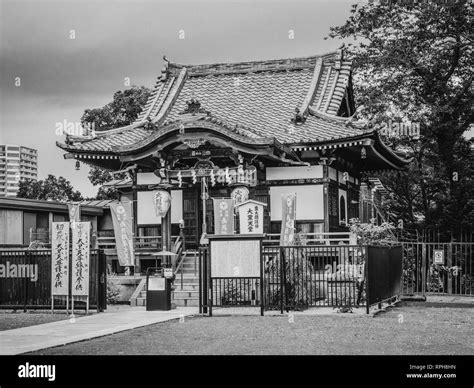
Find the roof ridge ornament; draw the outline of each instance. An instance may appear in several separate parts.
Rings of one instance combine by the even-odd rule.
[[[307,117],[303,114],[301,112],[299,107],[295,107],[295,112],[292,119],[291,120],[294,124],[299,125],[297,124],[302,124],[305,122],[306,118]]]
[[[208,115],[210,114],[210,112],[205,110],[206,109],[201,108],[201,104],[198,99],[193,98],[187,101],[186,100],[187,107],[179,114],[190,114],[195,115],[199,113],[204,113]]]

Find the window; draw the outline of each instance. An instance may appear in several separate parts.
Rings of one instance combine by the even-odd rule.
[[[344,196],[341,195],[340,200],[340,208],[339,206],[340,212],[340,221],[346,221],[346,209],[345,200]]]

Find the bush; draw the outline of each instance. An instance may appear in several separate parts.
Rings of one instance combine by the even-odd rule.
[[[109,304],[113,304],[117,303],[120,295],[120,291],[118,287],[111,281],[107,279],[107,293],[106,297],[108,305]]]

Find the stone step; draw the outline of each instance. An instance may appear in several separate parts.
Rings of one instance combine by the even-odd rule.
[[[175,291],[174,296],[174,300],[183,299],[198,299],[199,297],[199,292],[197,291]]]
[[[199,306],[199,300],[197,299],[175,299],[176,306],[181,307],[195,307]]]
[[[180,282],[178,283],[177,284],[175,280],[175,286],[174,284],[175,289],[175,293],[177,291],[198,291],[199,289],[199,284],[197,283],[184,283],[183,281],[183,287],[181,290],[181,286]]]

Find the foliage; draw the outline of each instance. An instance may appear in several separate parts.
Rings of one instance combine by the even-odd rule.
[[[129,125],[136,119],[146,103],[151,93],[150,89],[143,86],[139,87],[133,85],[132,88],[122,91],[117,91],[113,97],[113,101],[100,108],[90,109],[86,109],[81,119],[82,124],[94,125],[95,130],[100,131],[116,128]],[[89,172],[89,180],[95,186],[100,186],[96,198],[100,200],[109,199],[116,199],[118,194],[116,189],[112,188],[102,187],[103,184],[112,180],[112,177],[108,171],[98,167],[92,167]]]
[[[222,292],[221,301],[222,305],[250,305],[252,301],[246,299],[244,295],[240,291],[237,285],[237,281],[232,280],[234,279],[229,279],[227,283],[225,284],[223,294]]]
[[[472,24],[472,6],[467,2],[451,2],[447,5],[441,5],[436,2],[422,2],[406,5],[387,2],[387,4],[359,4],[353,6],[351,15],[343,26],[331,28],[330,37],[355,40],[347,46],[347,52],[353,60],[355,77],[354,82],[356,103],[363,108],[357,114],[374,126],[389,120],[419,123],[421,131],[420,140],[396,137],[384,139],[395,149],[414,159],[407,172],[386,172],[380,178],[390,193],[387,206],[394,219],[403,219],[406,226],[444,228],[452,226],[467,227],[474,223],[474,187],[472,180],[474,165],[469,145],[463,136],[473,119],[473,76],[472,67],[473,45],[471,32]]]
[[[385,221],[380,225],[376,225],[376,219],[372,219],[370,223],[361,223],[359,219],[355,218],[352,218],[347,225],[351,233],[354,233],[357,237],[357,241],[358,245],[391,245],[397,242],[393,233],[395,229],[394,225]]]
[[[86,109],[81,119],[81,124],[94,124],[95,130],[100,131],[121,127],[131,124],[138,116],[145,104],[151,92],[149,89],[143,86],[139,87],[133,86],[129,89],[115,92],[113,96],[113,101],[100,108]]]
[[[45,180],[39,180],[37,181],[29,179],[20,180],[17,196],[19,198],[24,198],[42,200],[69,201],[79,201],[84,199],[79,191],[75,191],[69,180],[62,177],[57,178],[53,175],[49,174]]]
[[[108,304],[113,304],[117,303],[120,295],[120,291],[118,287],[110,280],[107,280],[107,284],[106,299]]]
[[[280,279],[281,263],[283,258],[285,263],[284,272],[284,286],[275,288],[271,287],[267,288],[267,304],[270,306],[279,306],[281,298],[283,298],[284,304],[291,309],[299,310],[308,308],[310,302],[318,297],[319,291],[312,281],[311,274],[314,272],[312,263],[306,256],[304,250],[296,248],[283,248],[284,258],[278,257],[268,263],[265,269],[267,276],[273,279]],[[301,234],[296,234],[294,245],[298,246],[302,245]]]

